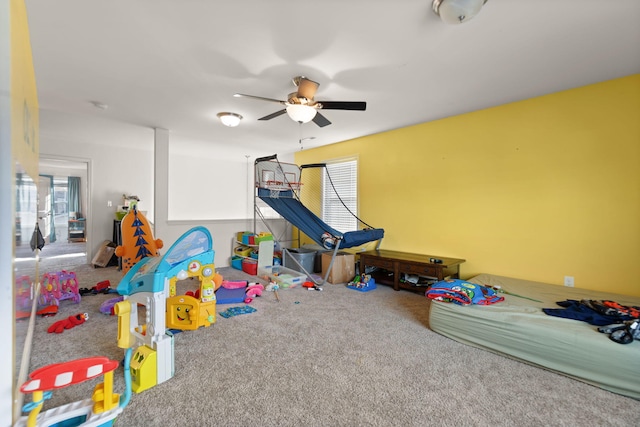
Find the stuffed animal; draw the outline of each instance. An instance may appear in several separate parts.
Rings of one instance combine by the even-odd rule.
[[[58,321],[52,324],[48,329],[48,333],[62,333],[66,329],[70,329],[76,326],[84,323],[89,318],[88,313],[81,313],[71,316],[66,319]]]
[[[264,286],[262,284],[254,283],[247,287],[245,299],[244,302],[247,303],[251,303],[255,297],[258,297],[262,295],[262,291],[264,290]]]

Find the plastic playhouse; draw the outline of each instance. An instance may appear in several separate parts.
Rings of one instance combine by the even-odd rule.
[[[135,347],[134,355],[131,362],[132,388],[134,392],[138,393],[170,379],[174,374],[174,350],[173,335],[170,329],[193,330],[202,327],[207,327],[216,322],[216,300],[215,291],[222,282],[222,277],[215,272],[213,242],[209,231],[203,227],[195,227],[188,231],[175,242],[163,257],[144,257],[130,268],[117,287],[117,292],[125,298],[116,304],[113,311],[118,315],[118,346],[126,349]],[[188,279],[193,279],[199,282],[199,289],[189,294],[178,294],[179,283]],[[144,316],[137,316],[141,306],[144,310]],[[138,319],[145,319],[142,324]]]

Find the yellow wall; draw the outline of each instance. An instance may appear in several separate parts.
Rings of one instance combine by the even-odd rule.
[[[3,207],[1,214],[3,220],[11,223],[11,252],[2,252],[11,256],[11,269],[5,269],[6,259],[0,260],[2,273],[0,279],[9,290],[7,283],[15,283],[15,278],[23,274],[31,267],[35,268],[35,277],[38,277],[38,267],[34,255],[29,262],[15,263],[15,219],[16,213],[15,192],[16,173],[27,173],[36,183],[39,171],[38,159],[39,155],[39,109],[26,10],[24,0],[11,0],[9,10],[10,27],[6,28],[1,22],[2,36],[9,39],[9,66],[5,68],[10,70],[10,115],[11,161],[2,163],[3,173],[10,174],[9,179],[11,186],[3,187],[2,191],[11,196],[8,200],[4,193],[0,199],[1,205],[10,200],[11,211],[7,213]],[[12,342],[0,353],[3,360],[11,360],[6,365],[7,372],[11,372],[11,376],[1,374],[11,382],[12,389],[2,379],[0,399],[3,403],[0,407],[0,423],[6,425],[5,419],[11,418],[13,424],[20,416],[24,396],[19,391],[19,385],[27,379],[31,347],[30,333],[34,327],[32,321],[25,336],[18,337],[15,325],[15,308],[12,303],[9,311],[2,307],[2,312],[7,313],[11,320],[1,317],[0,322],[5,325],[12,321]],[[15,288],[11,285],[13,296],[10,301],[15,301]],[[1,5],[0,15],[4,14],[6,5]],[[4,55],[0,55],[0,61],[8,60]],[[4,405],[11,402],[11,410]],[[11,277],[7,281],[6,272]],[[11,358],[3,357],[10,353]],[[1,68],[5,69],[4,61]],[[4,176],[0,181],[5,182]]]
[[[28,26],[26,10],[23,0],[11,0],[11,128],[12,151],[17,161],[32,178],[38,177],[39,133],[39,109]]]
[[[303,164],[356,155],[359,159],[359,215],[371,225],[386,229],[381,248],[467,259],[460,269],[464,279],[480,273],[490,273],[562,285],[565,276],[574,276],[576,287],[640,296],[640,78],[639,74],[623,78],[326,146],[296,153],[296,163]]]

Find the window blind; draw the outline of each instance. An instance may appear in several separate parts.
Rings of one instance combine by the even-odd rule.
[[[322,213],[324,222],[340,232],[344,232],[357,230],[358,223],[357,218],[353,215],[357,215],[357,159],[326,164],[326,171],[323,177],[323,194]]]

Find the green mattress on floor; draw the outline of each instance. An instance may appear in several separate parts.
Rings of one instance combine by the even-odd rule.
[[[597,331],[597,327],[582,321],[546,315],[541,308],[561,308],[555,302],[569,300],[612,300],[625,305],[640,306],[640,298],[548,284],[486,274],[481,274],[467,281],[488,286],[500,286],[503,290],[542,301],[537,302],[507,294],[504,301],[490,306],[462,306],[454,304],[432,301],[430,309],[430,328],[436,332],[460,342],[509,356],[571,377],[619,394],[640,400],[640,341],[636,340],[629,344],[622,344],[612,341],[608,335]]]

